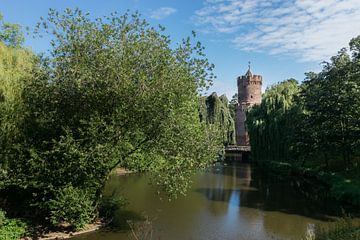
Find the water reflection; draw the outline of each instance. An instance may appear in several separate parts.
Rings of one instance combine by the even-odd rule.
[[[319,211],[319,206],[306,200],[292,191],[291,187],[276,183],[272,183],[263,178],[248,164],[225,167],[217,166],[204,173],[200,173],[194,176],[194,184],[188,195],[171,202],[161,201],[156,193],[156,189],[149,185],[146,176],[137,175],[123,176],[115,176],[110,179],[107,188],[108,193],[121,186],[123,195],[127,196],[129,203],[128,210],[146,215],[151,219],[154,219],[153,223],[155,231],[153,239],[207,239],[242,239],[246,240],[257,239],[301,239],[307,232],[311,232],[315,224],[323,223],[324,215],[314,213]],[[115,240],[128,239],[128,235],[121,232],[99,232],[76,238],[91,240]]]
[[[249,231],[257,236],[261,235],[263,239],[272,235],[278,238],[291,239],[296,237],[313,231],[314,226],[313,222],[304,221],[304,216],[325,220],[329,220],[326,215],[319,214],[319,209],[317,203],[312,203],[295,193],[291,187],[284,184],[273,184],[266,182],[256,174],[252,177],[252,170],[251,165],[247,164],[223,168],[219,167],[212,169],[211,174],[203,176],[200,187],[195,190],[204,195],[208,201],[223,202],[227,203],[221,206],[221,210],[214,211],[214,206],[220,206],[217,204],[212,204],[209,210],[217,216],[222,215],[224,223],[228,226],[238,225],[239,223]],[[290,218],[288,214],[293,214]]]
[[[240,166],[220,167],[212,169],[211,174],[205,175],[196,191],[202,193],[210,201],[222,201],[227,202],[229,206],[233,206],[254,208],[269,211],[275,211],[306,216],[323,220],[330,220],[325,213],[329,213],[333,206],[329,206],[323,202],[310,201],[299,194],[288,184],[272,182],[258,174],[253,174],[252,166],[248,164],[244,164]]]

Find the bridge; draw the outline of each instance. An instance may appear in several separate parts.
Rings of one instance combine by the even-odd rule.
[[[251,147],[249,146],[233,145],[228,145],[225,149],[226,152],[233,153],[249,152],[251,151]]]
[[[230,161],[243,162],[249,162],[250,160],[250,154],[251,148],[250,146],[240,145],[228,145],[225,149],[225,154],[226,158]]]

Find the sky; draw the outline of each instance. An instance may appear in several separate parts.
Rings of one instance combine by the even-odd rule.
[[[289,78],[295,78],[300,82],[305,78],[304,72],[313,71],[317,72],[321,70],[321,62],[327,61],[343,47],[347,47],[350,39],[360,34],[360,0],[202,0],[61,0],[0,0],[0,11],[7,22],[17,23],[25,27],[33,28],[41,17],[47,15],[49,8],[60,10],[67,8],[79,8],[95,17],[102,17],[116,11],[123,14],[128,10],[132,12],[137,11],[154,26],[162,25],[166,27],[166,33],[170,35],[173,42],[178,42],[183,38],[191,35],[192,30],[196,31],[198,40],[205,46],[205,52],[210,62],[215,64],[214,72],[217,78],[209,92],[215,91],[220,95],[225,93],[229,99],[237,91],[236,78],[246,72],[250,60],[252,72],[263,76],[263,91],[268,86]],[[25,45],[37,53],[47,52],[50,48],[48,37],[34,39],[31,35],[26,35]]]

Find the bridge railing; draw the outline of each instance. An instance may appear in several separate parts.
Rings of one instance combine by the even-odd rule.
[[[231,145],[228,145],[225,149],[225,151],[230,152],[249,152],[251,151],[251,147],[249,146],[232,145]]]

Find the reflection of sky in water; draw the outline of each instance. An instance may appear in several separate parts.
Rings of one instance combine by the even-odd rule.
[[[229,210],[232,210],[233,211],[239,208],[240,204],[240,191],[236,190],[232,190],[234,191],[231,191],[231,193],[229,201]]]
[[[197,220],[200,222],[207,222],[207,229],[214,229],[218,233],[223,231],[225,239],[301,239],[307,232],[311,232],[311,227],[315,224],[307,222],[311,219],[296,215],[289,216],[288,214],[275,211],[268,212],[263,210],[246,206],[266,206],[267,198],[271,204],[272,196],[268,186],[264,187],[262,192],[252,185],[251,172],[250,165],[245,167],[228,169],[229,171],[222,169],[218,169],[204,177],[203,181],[201,181],[200,186],[204,185],[199,192],[204,194],[208,202],[205,210]],[[285,196],[281,199],[286,201],[286,193],[279,193]]]
[[[204,212],[198,221],[209,223],[209,219],[215,219],[212,221],[214,231],[218,237],[219,233],[223,238],[213,238],[216,239],[267,239],[268,237],[266,231],[264,233],[263,222],[263,216],[260,211],[255,209],[241,208],[242,193],[246,198],[246,191],[239,190],[243,188],[252,191],[256,190],[250,187],[251,179],[251,171],[250,166],[247,168],[234,168],[229,172],[220,172],[220,170],[216,171],[206,178],[205,182],[208,187],[204,192],[207,199],[211,200],[208,205],[207,211]],[[210,177],[212,181],[208,179]]]

